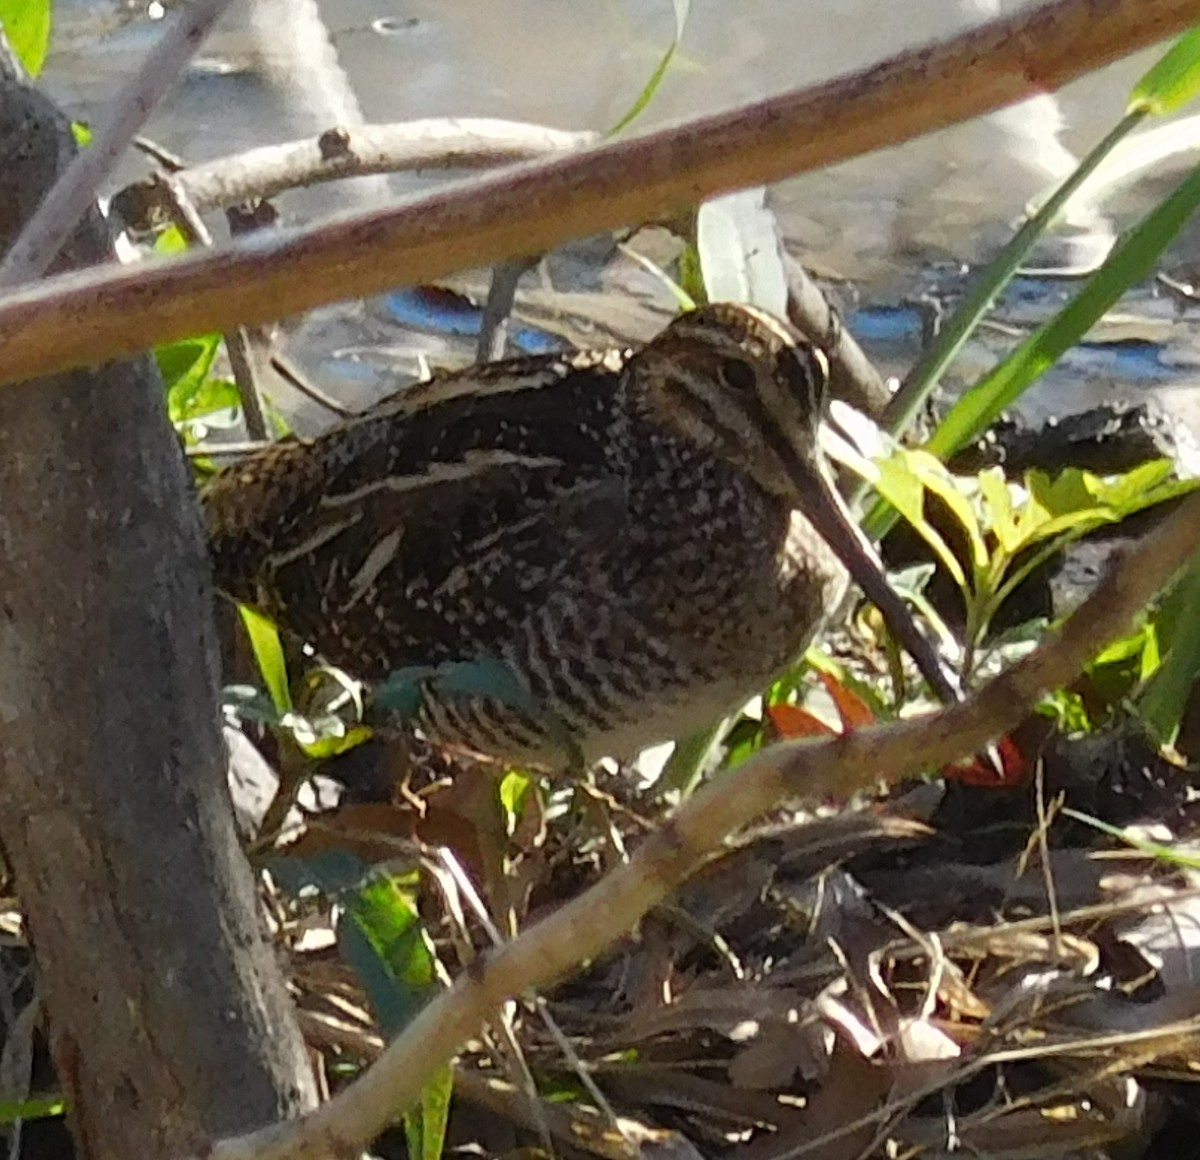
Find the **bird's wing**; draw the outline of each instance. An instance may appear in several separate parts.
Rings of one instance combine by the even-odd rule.
[[[521,360],[433,380],[310,443],[284,446],[234,469],[242,478],[213,483],[205,499],[218,584],[237,597],[256,603],[289,630],[356,675],[378,678],[401,666],[464,659],[478,640],[497,633],[543,600],[564,568],[617,535],[625,515],[626,482],[612,458],[612,432],[619,363],[611,357],[571,366],[568,374],[552,359]]]

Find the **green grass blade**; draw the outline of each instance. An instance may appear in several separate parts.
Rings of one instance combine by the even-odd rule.
[[[1116,246],[1104,264],[1060,314],[1037,330],[1019,348],[957,402],[930,441],[927,449],[944,459],[976,437],[1034,382],[1086,334],[1130,286],[1150,276],[1160,255],[1200,205],[1200,167],[1181,182],[1177,188]]]
[[[673,60],[682,40],[683,34],[690,11],[690,0],[672,0],[675,14],[675,37],[660,59],[647,82],[629,109],[608,132],[608,136],[614,136],[620,133],[639,117],[654,97]]]
[[[1170,744],[1175,739],[1193,687],[1200,672],[1200,561],[1193,561],[1166,599],[1172,607],[1173,632],[1169,635],[1171,643],[1161,666],[1150,679],[1138,699],[1139,715],[1155,737]]]
[[[292,704],[284,654],[278,631],[273,623],[251,608],[245,605],[239,605],[239,610],[249,641],[266,688],[277,711],[282,714],[292,711]]]
[[[1016,274],[1033,248],[1054,222],[1072,196],[1117,146],[1146,116],[1144,109],[1128,114],[1089,154],[1043,205],[1021,228],[982,273],[952,317],[915,365],[887,408],[883,424],[895,434],[903,433],[995,300]]]
[[[1182,35],[1159,61],[1146,72],[1133,89],[1128,107],[1130,113],[1139,110],[1158,116],[1174,112],[1200,94],[1200,27]]]

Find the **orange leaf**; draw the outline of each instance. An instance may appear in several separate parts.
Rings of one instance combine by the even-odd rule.
[[[1009,788],[1022,784],[1030,772],[1030,765],[1011,738],[1007,735],[1000,738],[995,747],[999,757],[1002,770],[998,771],[982,757],[977,756],[968,761],[952,764],[942,768],[942,776],[948,780],[956,780],[970,785]]]
[[[783,703],[768,706],[766,711],[769,718],[779,735],[784,738],[795,738],[836,735],[838,731],[808,711],[800,707]]]
[[[830,674],[825,672],[819,672],[818,676],[834,703],[845,731],[873,724],[876,719],[875,714],[861,697]]]

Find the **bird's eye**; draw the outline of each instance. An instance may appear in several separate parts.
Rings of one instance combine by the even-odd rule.
[[[754,390],[756,379],[755,370],[747,363],[737,358],[726,358],[720,366],[720,375],[723,383],[734,391],[742,393],[749,393]]]

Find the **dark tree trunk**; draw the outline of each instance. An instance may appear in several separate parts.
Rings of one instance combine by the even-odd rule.
[[[171,1157],[201,1150],[209,1140],[296,1113],[315,1101],[311,1071],[272,948],[264,935],[252,876],[237,843],[225,782],[225,756],[219,732],[208,570],[201,529],[183,460],[166,417],[159,378],[150,358],[141,358],[0,390],[0,834],[25,908],[52,1030],[52,1044],[80,1154],[92,1160]],[[10,73],[0,77],[0,250],[7,245],[74,149],[65,119]],[[108,229],[96,212],[77,230],[57,269],[109,259]]]

